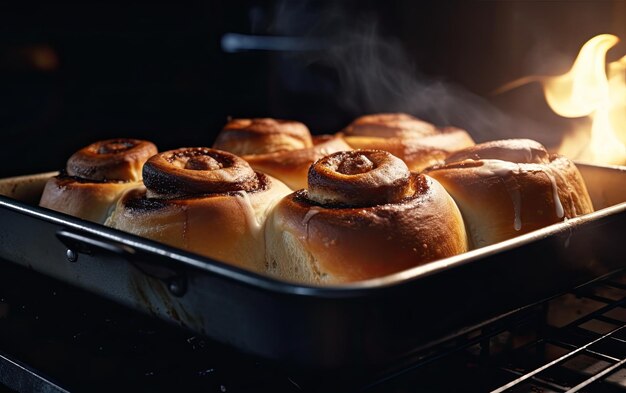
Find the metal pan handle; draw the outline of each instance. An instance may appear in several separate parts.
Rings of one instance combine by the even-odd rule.
[[[55,233],[57,237],[68,249],[68,259],[71,259],[69,250],[77,253],[89,255],[93,255],[103,251],[125,257],[133,257],[136,253],[133,248],[126,245],[112,242],[108,240],[94,238],[66,230],[60,230]],[[77,258],[78,254],[74,257]]]
[[[172,267],[170,263],[161,263],[152,258],[148,255],[141,257],[135,249],[129,246],[112,241],[108,239],[96,238],[80,233],[73,232],[64,228],[56,232],[57,238],[67,247],[66,256],[70,262],[77,262],[79,254],[94,256],[102,252],[116,255],[124,259],[148,276],[155,278],[164,282],[172,294],[176,296],[183,296],[187,290],[187,282],[185,274],[181,271]]]

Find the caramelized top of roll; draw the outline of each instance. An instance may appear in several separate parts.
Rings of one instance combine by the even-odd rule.
[[[549,154],[543,145],[536,141],[528,139],[510,139],[506,140],[499,140],[487,142],[466,148],[450,155],[446,158],[445,163],[452,163],[467,160],[490,160],[488,159],[507,161],[517,163],[550,163],[550,158]]]
[[[356,150],[336,153],[318,160],[311,168],[309,174],[309,188],[297,191],[283,198],[272,212],[266,228],[267,260],[266,271],[272,275],[294,281],[312,283],[342,283],[380,277],[432,261],[467,251],[467,236],[459,210],[450,196],[437,181],[425,175],[410,172],[404,162],[386,151],[374,150]]]
[[[142,140],[123,138],[118,138],[96,142],[76,152],[67,160],[67,175],[95,181],[106,181],[110,180],[123,181],[141,181],[142,167],[147,159],[157,153],[157,148],[153,143]]]
[[[407,114],[401,113],[381,113],[379,114],[366,115],[356,119],[349,125],[343,131],[346,136],[363,136],[386,137],[415,137],[417,138],[436,134],[437,130],[434,125]]]
[[[425,172],[440,182],[454,198],[462,213],[470,233],[473,246],[480,247],[491,244],[593,211],[593,207],[583,179],[573,162],[565,157],[550,153],[538,142],[527,139],[510,139],[487,142],[461,150],[448,156],[444,164],[428,168]]]
[[[399,202],[414,193],[414,186],[409,169],[403,161],[387,152],[378,150],[354,150],[356,151],[339,152],[329,155],[318,160],[310,167],[308,177],[308,199],[323,205],[336,205],[357,207]]]
[[[194,148],[182,148],[157,154],[150,158],[145,164],[143,170],[143,180],[150,198],[174,198],[184,195],[220,193],[245,190],[250,191],[259,188],[258,176],[245,160],[231,153],[204,147],[196,147]]]
[[[309,129],[300,122],[267,118],[255,118],[251,119],[233,119],[228,122],[218,136],[213,146],[217,149],[229,151],[238,155],[262,154],[282,151],[297,150],[312,147],[313,143]]]

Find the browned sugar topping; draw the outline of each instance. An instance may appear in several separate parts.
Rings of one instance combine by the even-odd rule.
[[[165,208],[174,204],[184,204],[186,200],[192,200],[198,198],[203,198],[218,197],[226,195],[236,196],[239,191],[226,191],[214,193],[209,193],[211,192],[176,197],[171,199],[165,198],[149,198],[143,190],[131,190],[124,200],[124,208],[133,214],[141,214],[147,211],[153,211]],[[253,188],[245,191],[249,193],[253,193],[265,191],[269,189],[271,184],[269,178],[263,173],[255,172],[256,182]]]
[[[215,170],[223,168],[222,164],[213,158],[209,156],[201,155],[203,156],[199,156],[191,157],[185,164],[183,168],[193,170]]]
[[[304,124],[294,121],[269,118],[254,118],[252,119],[232,119],[225,125],[224,130],[245,130],[260,133],[281,133],[294,134],[298,135],[302,133],[308,133],[308,130]]]
[[[349,156],[342,160],[339,164],[337,168],[337,172],[347,175],[352,175],[365,173],[370,171],[375,168],[375,165],[369,158],[362,154],[355,156]]]
[[[250,190],[257,187],[258,180],[255,173],[246,161],[230,153],[208,148],[199,147],[197,148],[183,148],[158,154],[150,158],[143,167],[143,182],[149,191],[151,197],[162,197],[172,198],[184,195],[193,195],[209,194],[243,190]]]
[[[136,146],[136,143],[126,140],[113,140],[106,143],[99,145],[97,149],[97,154],[113,154],[123,152],[131,149]]]
[[[73,183],[88,184],[103,184],[107,183],[112,184],[119,184],[128,182],[124,180],[106,179],[89,179],[84,177],[68,175],[66,170],[61,170],[59,175],[57,177],[59,180],[59,185],[63,187]]]
[[[174,166],[182,169],[197,170],[218,170],[232,165],[230,157],[217,155],[215,152],[211,152],[209,149],[197,148],[178,151],[173,154],[166,156],[166,160]]]

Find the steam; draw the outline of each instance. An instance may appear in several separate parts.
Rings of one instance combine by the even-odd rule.
[[[320,80],[319,84],[328,87],[328,75],[333,82],[331,95],[341,109],[353,118],[364,114],[386,112],[403,112],[411,114],[440,126],[450,125],[467,129],[477,141],[511,137],[535,137],[540,128],[530,120],[504,113],[485,99],[440,77],[423,75],[399,40],[381,33],[375,14],[365,14],[359,9],[348,9],[339,2],[322,6],[318,3],[305,1],[295,2],[284,1],[275,6],[273,23],[268,30],[273,34],[285,37],[299,37],[317,43],[323,49],[304,52],[283,53],[282,56],[297,56],[305,65],[321,72],[327,80]],[[480,61],[470,59],[458,61]]]
[[[399,41],[379,34],[376,23],[365,23],[366,28],[339,32],[327,42],[332,43],[317,62],[335,71],[338,84],[339,102],[341,106],[355,116],[367,113],[386,112],[403,112],[411,114],[440,126],[448,125],[466,128],[477,140],[483,140],[519,136],[529,136],[528,130],[537,129],[526,119],[520,119],[504,113],[483,98],[441,78],[423,75],[415,66]]]

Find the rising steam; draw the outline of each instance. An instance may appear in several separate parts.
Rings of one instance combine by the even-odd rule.
[[[427,76],[420,72],[399,40],[381,35],[376,22],[371,20],[364,20],[351,26],[343,23],[334,23],[343,27],[326,37],[327,47],[311,62],[331,69],[337,77],[337,98],[341,107],[354,116],[368,113],[385,112],[405,112],[439,125],[451,125],[465,128],[478,140],[482,140],[521,136],[533,137],[532,131],[539,128],[526,119],[515,118],[504,113],[483,98],[459,86],[438,77]]]

